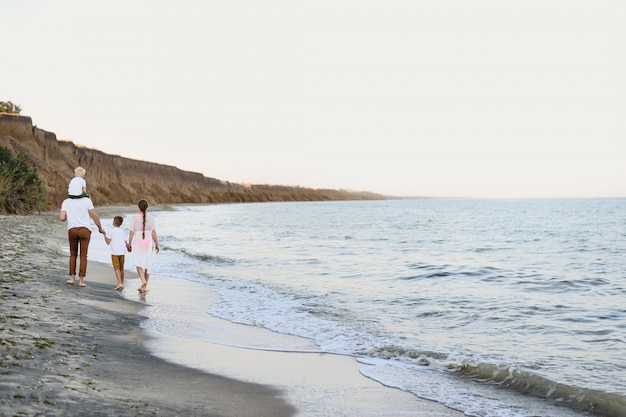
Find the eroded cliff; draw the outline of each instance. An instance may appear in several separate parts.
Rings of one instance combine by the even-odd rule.
[[[131,159],[80,146],[68,141],[57,140],[56,135],[34,126],[31,117],[0,112],[0,145],[10,149],[37,169],[46,187],[46,205],[51,210],[57,209],[67,194],[67,187],[76,166],[87,168],[88,191],[96,205],[124,205],[133,204],[142,197],[154,204],[214,203],[269,201],[305,201],[383,199],[381,195],[365,192],[266,185],[244,185],[207,177],[199,173],[184,171],[172,166]]]

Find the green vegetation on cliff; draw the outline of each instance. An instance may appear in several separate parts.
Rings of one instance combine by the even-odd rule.
[[[0,112],[10,113],[15,114],[20,114],[22,110],[20,106],[15,104],[10,101],[5,102],[1,100],[0,105]]]
[[[43,183],[39,177],[37,171],[29,166],[25,161],[14,157],[10,150],[0,146],[0,214],[28,214],[36,211],[45,210],[45,191]]]

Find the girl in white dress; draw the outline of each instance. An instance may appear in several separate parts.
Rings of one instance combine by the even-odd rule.
[[[147,213],[148,202],[142,199],[138,202],[139,212],[133,215],[130,219],[128,226],[130,230],[129,239],[131,243],[133,260],[142,283],[138,290],[139,292],[143,293],[147,291],[147,286],[149,278],[149,270],[152,263],[153,255],[160,251],[156,230],[156,226],[154,217]]]

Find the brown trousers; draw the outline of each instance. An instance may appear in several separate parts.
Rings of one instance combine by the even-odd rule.
[[[68,236],[70,252],[69,275],[74,276],[76,275],[77,258],[80,251],[80,260],[79,277],[85,277],[87,268],[87,256],[91,233],[91,229],[84,227],[79,227],[75,228],[68,229]]]

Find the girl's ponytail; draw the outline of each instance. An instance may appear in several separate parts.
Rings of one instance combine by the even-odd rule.
[[[148,207],[148,203],[147,201],[142,199],[138,202],[138,206],[143,215],[142,240],[143,239],[145,239],[145,235],[146,217],[146,212]]]

